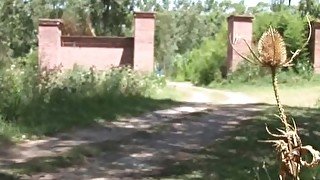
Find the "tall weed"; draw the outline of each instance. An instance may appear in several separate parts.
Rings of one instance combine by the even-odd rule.
[[[0,70],[0,99],[1,97],[0,109],[1,123],[7,123],[8,127],[14,125],[20,127],[19,131],[34,134],[43,134],[52,133],[77,125],[85,125],[91,123],[96,119],[112,119],[120,114],[125,115],[135,110],[144,98],[147,98],[154,93],[165,84],[165,79],[152,75],[148,75],[137,72],[128,67],[116,67],[103,71],[98,71],[93,68],[86,70],[79,67],[75,67],[71,70],[62,70],[59,68],[49,71],[39,73],[35,53],[33,53],[26,57],[12,60]],[[6,132],[2,131],[0,134]]]

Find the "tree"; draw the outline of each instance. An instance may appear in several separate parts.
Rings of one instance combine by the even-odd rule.
[[[29,52],[30,49],[36,46],[37,42],[37,32],[38,22],[40,18],[63,18],[66,22],[66,26],[70,25],[70,24],[80,31],[74,34],[94,34],[93,30],[94,28],[97,35],[111,35],[120,36],[124,35],[131,29],[132,19],[132,12],[136,1],[130,0],[59,0],[2,0],[0,3],[0,30],[1,46],[7,47],[7,50],[0,49],[5,52],[1,56],[4,54],[9,54],[9,49],[13,50],[11,56],[15,57],[22,56]]]
[[[266,12],[269,8],[270,10],[270,7],[268,3],[260,2],[256,5],[257,6],[251,7],[248,8],[248,12],[251,14],[257,14],[262,12]]]
[[[319,18],[320,16],[320,6],[318,1],[314,0],[301,0],[299,3],[299,11],[300,11],[302,16],[304,16],[308,14],[316,18]]]
[[[99,1],[93,0],[88,0],[87,4],[88,10],[92,19],[92,24],[96,31],[97,35],[110,35],[121,36],[125,35],[125,29],[131,28],[132,22],[129,18],[133,10],[133,0],[124,0],[120,1],[114,0],[103,0]]]
[[[285,0],[271,0],[271,10],[275,12],[281,11],[282,10],[284,6]]]
[[[35,28],[32,19],[32,13],[30,3],[29,1],[22,1],[18,0],[14,1],[10,0],[3,0],[0,4],[0,35],[2,41],[2,45],[13,50],[13,56],[15,57],[20,56],[28,52],[33,45],[35,45]]]

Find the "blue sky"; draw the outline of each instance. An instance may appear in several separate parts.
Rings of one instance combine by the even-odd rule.
[[[257,3],[262,2],[269,3],[272,1],[270,0],[244,0],[246,6],[250,7],[255,6]],[[293,5],[297,5],[299,1],[300,0],[291,0],[291,4]],[[242,0],[232,0],[232,2],[239,2]]]

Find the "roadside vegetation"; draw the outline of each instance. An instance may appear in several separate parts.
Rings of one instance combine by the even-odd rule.
[[[215,89],[242,92],[256,99],[259,104],[254,104],[259,110],[229,132],[198,152],[192,152],[195,156],[192,160],[177,162],[170,162],[161,174],[153,178],[197,179],[276,179],[277,169],[274,154],[269,144],[258,143],[259,140],[268,138],[264,124],[268,123],[271,127],[278,127],[280,121],[274,116],[276,109],[272,106],[275,102],[272,92],[270,74],[265,69],[244,63],[233,73],[223,76],[222,72],[225,68],[228,35],[226,18],[230,15],[252,14],[255,18],[253,23],[254,45],[270,24],[279,31],[287,45],[287,54],[301,47],[306,40],[308,32],[305,15],[309,14],[313,20],[320,19],[320,4],[316,1],[300,0],[297,6],[289,5],[287,1],[272,0],[269,4],[260,2],[254,7],[247,8],[243,0],[236,4],[229,0],[217,1],[212,0],[196,1],[161,1],[129,0],[117,1],[63,0],[48,1],[30,0],[1,0],[0,5],[0,142],[1,147],[27,139],[37,139],[78,128],[118,120],[123,117],[135,116],[143,113],[178,105],[193,92],[186,89],[179,91],[167,85],[165,81],[187,81],[199,86]],[[80,35],[88,25],[88,18],[97,36],[132,36],[133,11],[137,9],[142,11],[157,11],[155,45],[156,67],[166,76],[160,77],[154,74],[140,74],[127,67],[117,67],[101,72],[92,69],[86,70],[79,67],[63,72],[58,69],[45,73],[39,72],[37,52],[37,28],[39,18],[63,18],[68,26],[75,28],[74,34]],[[278,79],[283,103],[295,119],[300,129],[301,137],[306,144],[312,144],[319,150],[320,109],[320,76],[313,73],[312,65],[310,61],[310,50],[307,46],[296,59],[291,67],[285,68],[279,73]],[[39,159],[25,164],[8,167],[18,174],[40,172],[82,164],[85,158],[97,156],[101,152],[112,150],[120,142],[104,142],[106,144],[78,147],[61,156]],[[301,179],[320,179],[320,168],[303,171]],[[225,100],[223,96],[212,94],[213,99]]]
[[[0,95],[1,100],[0,111],[0,132],[1,136],[14,140],[20,140],[26,138],[35,138],[59,132],[75,127],[81,127],[96,123],[99,121],[108,121],[115,120],[122,117],[135,115],[155,109],[168,107],[175,103],[170,100],[156,100],[151,98],[151,95],[156,96],[159,89],[165,86],[165,79],[152,75],[147,75],[138,73],[127,67],[116,67],[106,71],[100,72],[93,69],[87,70],[76,67],[72,70],[64,71],[57,69],[41,74],[38,73],[36,53],[31,53],[27,57],[15,59],[4,64],[1,70],[0,87],[1,88]]]

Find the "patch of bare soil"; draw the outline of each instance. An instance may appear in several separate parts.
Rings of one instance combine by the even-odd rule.
[[[235,129],[243,121],[248,120],[250,116],[261,110],[258,105],[245,103],[253,103],[251,99],[238,94],[225,94],[232,100],[226,100],[225,105],[216,105],[208,103],[211,97],[207,96],[205,90],[194,90],[193,96],[184,105],[170,109],[151,112],[139,117],[124,119],[116,122],[102,123],[98,124],[94,127],[86,129],[80,129],[42,140],[26,142],[8,149],[9,153],[0,157],[0,165],[2,170],[10,171],[10,167],[21,166],[30,166],[28,163],[45,156],[44,161],[49,157],[58,157],[63,156],[78,147],[85,146],[91,146],[96,148],[97,153],[86,154],[82,163],[71,163],[62,167],[60,163],[56,168],[50,169],[33,171],[24,174],[19,178],[24,179],[46,179],[85,180],[94,179],[98,180],[107,179],[139,179],[157,176],[167,165],[176,161],[188,160],[193,158],[193,153],[198,151],[210,144],[227,132]],[[114,148],[109,148],[111,143]]]

